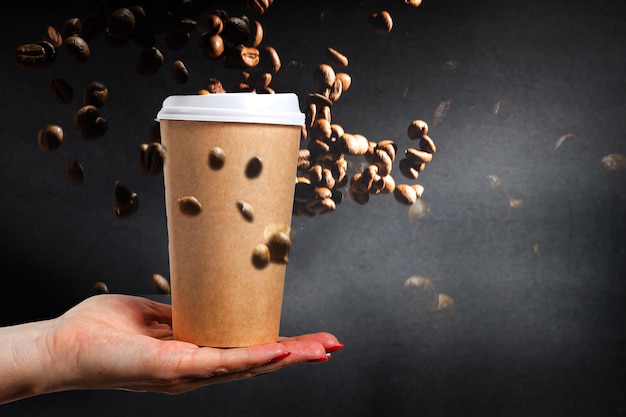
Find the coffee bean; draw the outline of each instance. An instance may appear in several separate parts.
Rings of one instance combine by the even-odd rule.
[[[418,165],[431,162],[433,155],[430,153],[420,150],[413,148],[407,148],[405,151],[405,157],[410,160],[413,164]]]
[[[223,66],[228,69],[247,69],[255,67],[259,64],[260,56],[259,50],[257,48],[247,47],[241,44],[240,44],[228,49],[225,53],[222,62]]]
[[[49,85],[50,90],[54,98],[58,101],[64,104],[70,103],[73,98],[74,92],[72,85],[66,80],[62,78],[54,78],[50,80]]]
[[[40,42],[21,45],[16,50],[16,54],[15,56],[17,65],[25,69],[43,68],[51,64],[56,59],[56,49],[53,44],[47,41],[40,41]]]
[[[417,165],[413,164],[410,160],[406,158],[402,158],[399,162],[398,167],[401,174],[408,179],[418,179],[420,171]]]
[[[395,198],[400,204],[409,206],[413,204],[417,201],[418,197],[415,189],[411,185],[405,184],[398,184],[395,188],[393,194]]]
[[[422,4],[422,0],[404,0],[404,3],[407,5],[414,7],[418,7]]]
[[[221,34],[222,37],[226,43],[237,45],[243,44],[247,41],[250,36],[250,28],[248,22],[242,18],[236,17],[230,17],[224,21],[224,25]]]
[[[96,281],[91,287],[89,292],[89,296],[93,296],[101,294],[107,294],[109,293],[109,289],[106,283],[101,281]]]
[[[254,215],[252,206],[248,203],[242,200],[236,201],[236,205],[243,218],[250,222],[254,221]]]
[[[201,203],[196,197],[192,196],[185,196],[178,199],[178,205],[181,213],[187,216],[196,216],[200,214],[203,208]]]
[[[259,15],[264,14],[267,10],[272,4],[274,0],[246,0],[246,5],[248,9],[254,13],[259,14]]]
[[[274,47],[270,46],[266,46],[263,48],[259,49],[260,57],[260,63],[262,70],[270,73],[275,74],[280,70],[281,66],[281,62],[280,57],[277,51]]]
[[[151,276],[151,282],[153,287],[157,294],[171,294],[171,287],[169,281],[161,274],[156,273]]]
[[[343,54],[337,50],[329,46],[325,51],[325,56],[329,64],[334,67],[347,67],[349,63],[348,58]]]
[[[436,152],[436,146],[434,142],[429,136],[425,134],[420,138],[418,147],[421,150],[428,153],[433,154]]]
[[[65,166],[64,171],[65,177],[67,181],[71,184],[76,185],[80,185],[84,183],[85,177],[84,169],[82,165],[78,161],[74,160],[70,160]]]
[[[428,125],[425,121],[417,119],[419,120],[413,120],[407,129],[407,134],[408,138],[414,140],[419,139],[428,133]]]
[[[214,147],[209,154],[209,167],[214,170],[218,170],[223,167],[226,160],[226,156],[224,150],[219,147]]]
[[[245,46],[258,48],[261,44],[263,40],[264,34],[263,27],[259,21],[255,20],[250,24],[250,34],[248,39],[245,43]]]
[[[63,128],[59,126],[54,124],[47,124],[39,130],[38,137],[38,145],[42,152],[48,153],[53,151],[60,147],[63,141],[64,137],[64,133]]]
[[[159,49],[155,47],[144,49],[139,53],[135,65],[135,71],[138,75],[142,76],[146,76],[151,75],[155,73],[162,67],[164,60],[163,55]]]
[[[108,89],[103,83],[96,81],[91,81],[86,87],[83,94],[83,105],[92,105],[97,108],[101,108],[106,102],[108,98]]]
[[[114,201],[113,210],[116,217],[121,218],[125,218],[135,213],[139,205],[139,201],[137,193],[132,191],[125,183],[120,180],[116,180],[114,186]]]
[[[352,80],[350,75],[344,72],[340,72],[335,74],[335,78],[341,82],[343,92],[347,91],[350,88]]]
[[[219,59],[223,57],[226,50],[226,47],[223,38],[218,34],[210,34],[206,32],[199,37],[198,44],[202,50],[204,55],[210,59]]]
[[[292,243],[288,232],[282,231],[278,231],[271,234],[267,240],[266,244],[269,249],[270,253],[270,259],[272,262],[283,263],[288,263],[288,254]]]
[[[163,166],[166,154],[164,146],[158,142],[152,142],[148,144],[140,144],[140,166],[143,172],[147,174],[154,175],[160,174],[163,170]]]
[[[45,40],[49,42],[56,47],[58,47],[62,46],[63,42],[63,38],[60,32],[53,26],[49,25],[45,33]]]
[[[328,97],[330,101],[335,102],[340,98],[343,92],[343,84],[341,80],[337,78],[336,78],[329,92],[329,97]]]
[[[250,179],[258,177],[261,173],[263,166],[261,159],[257,156],[250,158],[247,164],[245,169],[245,173],[246,177]]]
[[[78,35],[71,35],[65,39],[65,45],[69,53],[77,62],[82,63],[87,61],[90,55],[90,49],[88,44],[83,38]]]
[[[180,59],[173,62],[171,70],[171,76],[175,83],[181,85],[186,84],[189,79],[189,72],[184,63]]]
[[[335,81],[335,71],[330,65],[326,64],[320,64],[314,69],[313,74],[313,82],[315,90],[320,93],[324,92],[326,89],[330,89]]]
[[[108,129],[108,123],[106,119],[100,116],[100,113],[98,108],[92,105],[85,105],[76,112],[74,116],[74,125],[82,139],[89,140],[99,138],[105,134]]]
[[[66,39],[71,36],[80,34],[82,30],[82,23],[80,19],[76,17],[69,19],[65,21],[62,29],[62,38]]]
[[[133,33],[136,23],[134,14],[129,8],[121,7],[112,11],[107,22],[107,28],[110,35],[115,38],[128,38]]]
[[[253,250],[251,260],[254,267],[258,269],[262,269],[266,267],[270,263],[271,257],[269,247],[265,244],[261,243],[257,244]]]

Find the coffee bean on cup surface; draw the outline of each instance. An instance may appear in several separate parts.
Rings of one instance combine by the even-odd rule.
[[[93,81],[88,83],[84,90],[83,97],[83,105],[92,105],[97,108],[103,107],[106,102],[108,98],[108,88],[101,82],[97,81]]]
[[[62,78],[52,78],[49,83],[50,90],[54,98],[58,101],[64,104],[68,104],[73,98],[74,94],[74,90],[71,84],[66,80]]]
[[[15,54],[16,63],[22,68],[28,69],[41,68],[48,66],[56,59],[56,49],[54,45],[47,41],[41,41],[39,42],[26,44],[19,46],[16,50],[16,56]]]
[[[116,217],[121,218],[125,218],[135,213],[139,205],[139,201],[137,193],[131,190],[125,183],[120,180],[116,180],[114,184],[114,201],[113,210]]]
[[[169,281],[162,275],[157,273],[153,273],[151,277],[151,282],[153,287],[157,294],[171,294],[171,287]]]
[[[260,243],[255,246],[252,253],[251,260],[254,267],[258,269],[262,269],[266,267],[270,263],[271,257],[269,248],[266,244]]]
[[[369,17],[369,22],[375,33],[382,35],[388,34],[392,30],[393,26],[393,21],[391,16],[389,12],[385,10],[373,13]]]
[[[192,196],[183,196],[178,199],[178,205],[181,213],[187,216],[196,216],[200,214],[203,208],[201,203],[196,197]]]
[[[142,49],[137,57],[135,64],[135,71],[138,75],[142,76],[146,76],[151,75],[157,72],[162,66],[164,61],[164,57],[160,50],[154,46],[150,48]]]
[[[78,35],[71,35],[65,39],[65,46],[69,53],[77,62],[82,63],[86,62],[90,56],[90,48],[87,42],[83,38]]]
[[[240,200],[236,202],[236,205],[243,218],[250,222],[254,221],[254,214],[253,209],[251,204],[245,201],[241,200]]]
[[[261,159],[257,156],[255,156],[250,159],[246,165],[245,169],[245,173],[246,177],[250,179],[258,177],[261,173],[263,166]]]
[[[84,183],[85,177],[84,169],[82,165],[78,161],[73,159],[67,162],[64,168],[64,172],[66,180],[71,184],[76,185],[80,185]]]
[[[208,163],[210,168],[214,170],[219,170],[224,166],[226,159],[226,155],[223,149],[219,147],[213,147],[209,153],[209,158]]]
[[[175,83],[181,85],[186,84],[189,79],[189,72],[187,68],[181,60],[177,60],[173,62],[171,69],[171,76]]]
[[[276,231],[269,236],[267,240],[266,244],[270,251],[270,259],[272,262],[283,263],[288,263],[288,255],[291,245],[291,239],[288,232],[284,231]]]
[[[38,146],[43,152],[48,153],[53,151],[60,147],[63,141],[64,137],[64,132],[61,126],[54,124],[47,124],[40,129],[38,135]]]

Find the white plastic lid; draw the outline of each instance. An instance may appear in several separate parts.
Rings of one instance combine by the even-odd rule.
[[[262,94],[245,92],[238,92],[234,93],[221,93],[201,95],[176,95],[167,97],[163,102],[161,110],[157,114],[157,120],[175,120],[208,121],[294,125],[301,126],[304,122],[304,114],[300,111],[298,97],[293,93]]]

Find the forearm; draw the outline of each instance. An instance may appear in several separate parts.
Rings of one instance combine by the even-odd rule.
[[[0,365],[0,404],[6,403],[56,390],[54,376],[50,372],[52,364],[47,339],[54,325],[54,320],[45,320],[36,322],[4,327],[0,327]]]

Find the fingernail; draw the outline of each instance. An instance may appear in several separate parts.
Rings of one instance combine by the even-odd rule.
[[[341,349],[346,345],[340,341],[338,344],[330,347],[326,349],[327,354],[328,353],[335,352]]]
[[[283,353],[278,355],[270,360],[270,362],[275,362],[285,358],[291,355],[291,352],[285,352]]]
[[[327,361],[331,358],[331,354],[329,353],[325,353],[327,354],[323,357],[322,358],[314,359],[308,361],[306,362],[314,363],[318,363]]]

